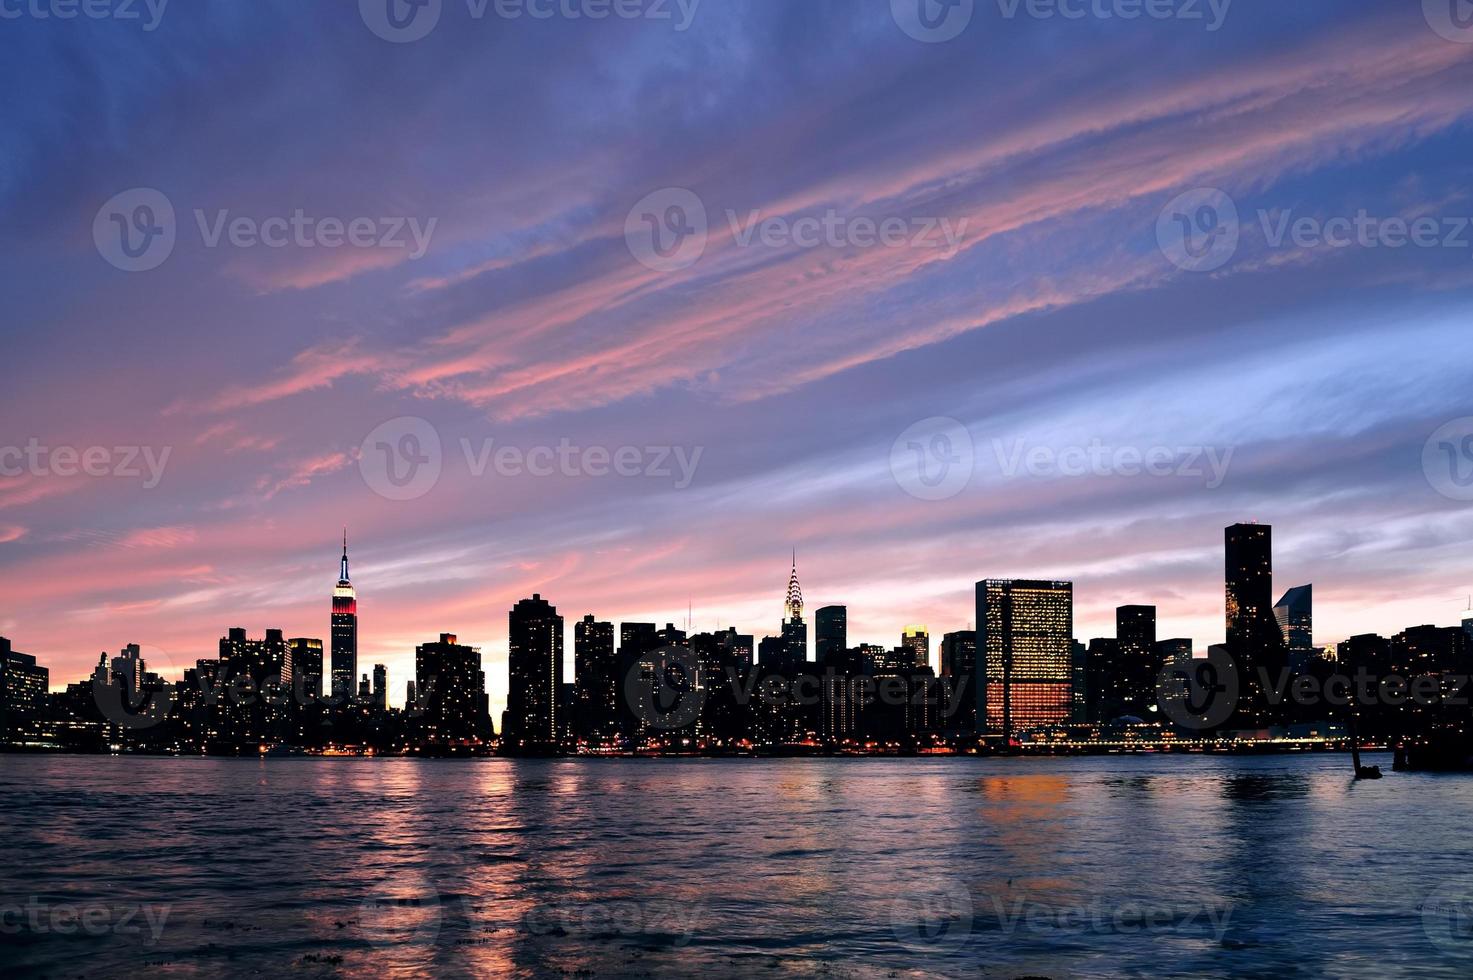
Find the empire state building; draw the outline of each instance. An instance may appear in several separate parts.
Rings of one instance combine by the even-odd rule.
[[[331,689],[335,699],[349,700],[353,697],[357,675],[357,613],[356,592],[350,580],[345,529],[339,579],[333,593],[331,621]]]

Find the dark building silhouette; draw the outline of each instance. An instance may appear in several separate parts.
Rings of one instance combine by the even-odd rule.
[[[749,634],[739,634],[734,627],[711,635],[702,634],[691,638],[692,648],[698,659],[701,673],[700,683],[705,695],[704,708],[700,722],[700,733],[716,746],[734,747],[751,741],[754,737],[753,703],[745,696],[746,684],[754,668],[753,637]]]
[[[141,655],[139,644],[127,644],[111,662],[111,681],[122,683],[125,690],[131,695],[135,695],[143,688],[143,679],[147,664]]]
[[[1233,728],[1261,728],[1274,722],[1278,715],[1269,699],[1269,687],[1289,665],[1282,631],[1273,610],[1272,527],[1259,524],[1235,524],[1225,529],[1225,599],[1226,649],[1236,665],[1239,679],[1238,709],[1227,725]]]
[[[554,607],[537,594],[530,598],[519,601],[509,613],[508,651],[509,683],[505,721],[503,725],[503,745],[514,750],[547,751],[559,743],[560,723],[557,710],[562,676],[564,621]]]
[[[1108,722],[1120,716],[1122,705],[1114,690],[1114,679],[1120,657],[1118,639],[1109,637],[1090,639],[1085,656],[1085,710],[1086,720],[1091,723]]]
[[[310,638],[293,638],[289,640],[292,683],[300,702],[309,703],[321,700],[323,693],[322,689],[323,675],[323,644],[320,639]]]
[[[930,641],[928,628],[923,625],[909,625],[903,628],[900,645],[910,651],[912,658],[911,662],[918,668],[930,668]]]
[[[1189,662],[1194,658],[1194,641],[1189,638],[1170,638],[1156,641],[1156,656],[1158,664],[1163,668],[1169,664],[1179,664]]]
[[[636,622],[622,622],[619,627],[619,646],[617,655],[619,668],[618,685],[618,699],[622,730],[626,737],[640,737],[646,732],[649,722],[636,713],[635,706],[628,697],[627,684],[631,675],[640,671],[641,659],[659,646],[658,629],[654,623]]]
[[[607,744],[617,742],[621,731],[619,711],[620,687],[622,679],[616,654],[614,624],[597,620],[591,615],[586,615],[575,627],[573,725],[575,737],[583,741]]]
[[[414,689],[415,709],[413,719],[416,744],[430,751],[448,751],[460,747],[472,747],[489,741],[494,733],[489,714],[484,673],[479,649],[460,644],[455,634],[441,634],[438,641],[417,646]]]
[[[46,717],[48,705],[49,669],[37,665],[34,656],[14,651],[10,640],[0,636],[0,743],[17,744],[39,741],[43,736],[43,723]]]
[[[815,646],[816,660],[820,666],[828,665],[831,658],[841,656],[847,649],[847,607],[843,605],[828,605],[817,609],[815,613]]]
[[[783,671],[787,669],[789,663],[785,638],[781,636],[765,636],[758,642],[758,663],[763,669]]]
[[[944,633],[940,646],[940,675],[949,681],[950,699],[947,705],[948,715],[943,727],[959,734],[975,734],[978,730],[977,700],[978,680],[975,630]]]
[[[358,625],[356,591],[350,580],[346,530],[343,539],[343,549],[340,561],[340,577],[333,594],[330,630],[331,692],[335,699],[346,701],[352,699],[358,674],[357,657],[357,637]]]
[[[294,702],[290,648],[280,629],[267,629],[263,639],[251,640],[243,628],[231,628],[219,642],[218,689],[228,693],[221,697],[221,748],[243,750],[276,740],[288,741],[291,737],[287,727]]]
[[[1076,639],[1071,646],[1071,698],[1070,719],[1071,723],[1082,724],[1090,721],[1088,692],[1089,688],[1088,647]]]
[[[1128,605],[1116,608],[1117,661],[1112,676],[1107,681],[1109,693],[1106,698],[1118,706],[1117,714],[1145,719],[1151,718],[1151,710],[1156,704],[1156,684],[1161,667],[1156,650],[1156,606]]]
[[[382,711],[387,709],[388,680],[386,665],[376,663],[373,667],[372,680],[372,706],[377,710]]]
[[[1225,529],[1225,627],[1228,646],[1256,639],[1262,624],[1272,617],[1272,529],[1270,525],[1250,524],[1235,524]]]
[[[1024,730],[1068,722],[1071,706],[1073,619],[1071,582],[1058,581],[1014,580],[986,580],[976,583],[977,652],[982,664],[982,680],[979,691],[979,712],[986,735],[1008,741]]]

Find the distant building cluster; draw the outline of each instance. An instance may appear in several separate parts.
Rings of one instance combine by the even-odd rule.
[[[975,583],[975,628],[943,633],[933,661],[931,630],[907,624],[896,646],[849,642],[846,606],[829,604],[814,611],[812,651],[795,555],[777,631],[758,640],[733,628],[692,634],[671,624],[602,621],[589,614],[574,624],[573,683],[564,683],[564,617],[539,593],[515,603],[508,615],[508,697],[498,727],[491,718],[481,653],[449,632],[418,646],[402,709],[390,706],[385,666],[359,672],[357,594],[350,577],[346,533],[331,605],[329,642],[268,629],[260,639],[232,627],[219,641],[217,658],[203,659],[172,681],[150,671],[137,644],[100,658],[90,678],[50,693],[48,670],[0,637],[0,742],[8,749],[234,754],[588,754],[985,752],[1044,746],[1062,749],[1251,739],[1352,737],[1392,742],[1468,737],[1467,677],[1473,673],[1473,617],[1458,627],[1415,626],[1391,637],[1356,636],[1327,651],[1314,647],[1311,585],[1292,587],[1273,603],[1272,528],[1238,523],[1225,531],[1225,639],[1198,655],[1190,638],[1158,638],[1155,605],[1120,605],[1114,635],[1081,642],[1074,637],[1074,590],[1071,581],[988,579]],[[1355,696],[1336,696],[1339,682]]]

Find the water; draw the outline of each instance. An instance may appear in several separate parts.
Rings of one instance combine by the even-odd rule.
[[[1383,781],[1351,784],[1343,755],[1255,757],[1145,756],[1077,759],[673,760],[258,760],[0,756],[0,808],[8,831],[0,879],[0,965],[6,975],[172,976],[715,976],[1380,977],[1473,975],[1473,937],[1443,910],[1473,907],[1473,839],[1468,832],[1473,777],[1389,774]]]

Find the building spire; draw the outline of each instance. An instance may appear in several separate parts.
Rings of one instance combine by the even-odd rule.
[[[347,546],[347,535],[346,526],[344,526],[343,533],[343,548],[340,569],[340,582],[345,583],[350,581]]]
[[[803,608],[803,598],[796,570],[796,549],[793,553],[792,566],[785,604],[786,619],[791,620],[801,620]]]

